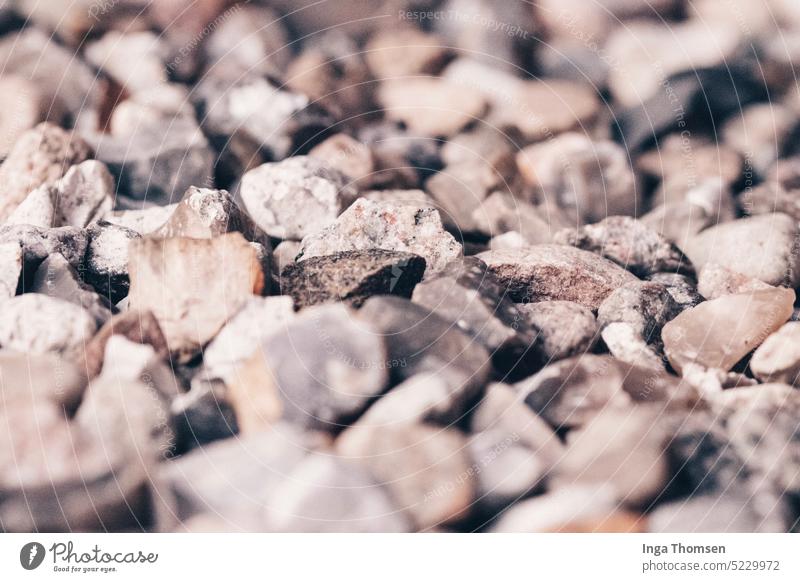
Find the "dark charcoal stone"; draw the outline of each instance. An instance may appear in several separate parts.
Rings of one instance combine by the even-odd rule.
[[[334,301],[341,301],[358,308],[370,297],[376,295],[396,295],[409,298],[415,286],[422,278],[426,264],[425,259],[415,254],[374,249],[358,251],[350,251],[312,258],[288,265],[281,273],[281,292],[292,297],[297,309],[312,305]]]

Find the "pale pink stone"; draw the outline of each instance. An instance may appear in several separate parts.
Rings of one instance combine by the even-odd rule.
[[[683,312],[663,327],[662,334],[666,355],[674,368],[680,372],[688,363],[695,363],[710,368],[729,370],[748,353],[757,347],[772,333],[791,317],[795,295],[792,289],[776,288],[735,295],[730,295],[702,303]]]

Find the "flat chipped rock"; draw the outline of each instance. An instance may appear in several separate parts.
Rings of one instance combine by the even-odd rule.
[[[4,184],[4,192],[0,207],[0,221],[6,220],[14,210],[33,189],[45,184],[50,184],[60,179],[71,166],[82,162],[90,157],[91,149],[82,139],[58,127],[48,123],[42,123],[22,135],[0,167],[0,183]]]
[[[303,156],[297,156],[278,162],[264,164],[246,173],[241,182],[241,196],[246,210],[258,226],[272,237],[299,240],[308,235],[316,232],[334,222],[339,215],[356,197],[356,193],[345,176],[333,168],[314,158]]]
[[[725,371],[729,370],[746,355],[757,347],[772,333],[776,331],[792,316],[795,292],[789,289],[777,288],[721,297],[701,304],[685,311],[664,326],[662,336],[666,355],[674,368],[680,372],[689,364],[695,363],[708,368],[717,368]]]
[[[230,397],[241,431],[250,433],[266,427],[281,419],[310,430],[336,431],[353,420],[387,388],[389,363],[383,340],[371,325],[355,317],[355,312],[341,304],[311,307],[286,324],[282,330],[265,338],[253,356],[236,376],[230,387]]]
[[[614,216],[605,219],[598,223],[581,227],[576,230],[566,229],[555,234],[554,242],[574,246],[581,249],[599,254],[641,277],[647,276],[660,272],[692,272],[691,264],[679,249],[655,231],[636,219],[625,216]]]
[[[414,253],[424,258],[426,262],[426,274],[439,272],[452,260],[458,258],[463,252],[462,247],[455,238],[444,230],[438,211],[432,207],[394,204],[383,202],[376,202],[361,198],[351,206],[330,226],[303,239],[298,260],[352,250],[360,250],[373,248]]]
[[[798,382],[798,374],[800,374],[800,322],[791,321],[785,324],[770,336],[757,348],[750,361],[750,368],[754,376],[763,382],[772,383],[783,383],[795,386]]]
[[[131,243],[129,251],[130,293],[130,308],[152,311],[161,326],[171,351],[188,358],[209,341],[240,308],[251,295],[260,294],[264,284],[264,275],[255,249],[237,232],[210,239],[139,239]]]
[[[298,309],[312,305],[340,300],[358,309],[369,297],[376,295],[397,295],[410,298],[415,286],[422,278],[425,270],[425,259],[414,254],[376,249],[368,249],[315,257],[289,265],[282,271],[280,278],[281,292],[292,297]]]
[[[480,117],[486,109],[486,100],[480,91],[467,85],[462,85],[440,78],[413,77],[409,78],[383,80],[378,90],[377,100],[383,109],[387,118],[404,123],[413,134],[432,137],[450,137]]]
[[[637,281],[636,277],[612,262],[595,254],[566,245],[544,244],[521,249],[498,250],[481,253],[477,256],[486,263],[490,269],[507,288],[510,296],[514,301],[523,303],[540,301],[559,300],[573,301],[595,311],[610,293],[627,283]]]
[[[793,287],[800,285],[800,256],[796,251],[798,240],[798,226],[795,220],[784,214],[775,213],[744,218],[710,228],[687,241],[683,249],[699,270],[707,264],[714,263],[757,279],[770,285],[782,285]]]

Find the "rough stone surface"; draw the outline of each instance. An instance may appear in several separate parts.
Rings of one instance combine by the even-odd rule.
[[[507,288],[510,296],[515,302],[531,302],[553,300],[574,301],[595,311],[609,294],[626,283],[636,281],[636,277],[609,261],[592,253],[564,245],[543,244],[524,249],[492,251],[479,254],[478,258],[486,262],[490,269]]]
[[[425,268],[425,260],[415,254],[377,249],[368,249],[315,257],[289,265],[281,273],[280,279],[281,293],[292,296],[296,308],[300,309],[312,305],[334,301],[341,301],[358,308],[372,295],[397,295],[409,298],[415,286],[422,278]]]
[[[600,109],[596,93],[587,86],[567,80],[553,78],[546,80],[527,80],[519,83],[508,97],[508,106],[493,108],[489,118],[491,123],[500,127],[517,129],[525,139],[531,142],[546,140],[568,131],[579,131],[591,126],[597,117]],[[498,93],[497,87],[493,92]]]
[[[630,217],[615,216],[607,218],[596,224],[584,226],[577,230],[566,230],[558,232],[554,237],[554,242],[569,245],[599,254],[625,268],[640,277],[644,277],[660,272],[671,272],[686,271],[691,272],[692,268],[688,260],[676,246],[637,220]]]
[[[87,383],[87,378],[80,368],[52,354],[41,354],[21,353],[3,348],[0,352],[0,370],[2,374],[5,405],[10,409],[16,400],[29,400],[31,405],[42,399],[63,408],[70,416],[77,409]]]
[[[167,56],[163,39],[151,31],[137,31],[129,32],[109,31],[103,37],[87,46],[85,52],[88,61],[112,77],[129,91],[143,90],[167,81],[167,72],[165,64]]]
[[[83,349],[86,342],[90,340],[96,329],[95,319],[84,309],[69,302],[39,294],[28,293],[3,302],[0,318],[0,346],[22,352],[63,354],[67,358],[74,357]]]
[[[683,250],[699,270],[709,263],[714,263],[760,280],[770,285],[783,285],[794,287],[800,285],[800,256],[797,252],[798,229],[796,221],[783,214],[766,214],[738,220],[710,228],[688,240]]]
[[[177,447],[180,452],[185,453],[199,447],[205,446],[216,441],[238,435],[239,430],[235,415],[227,399],[227,389],[222,382],[211,380],[199,374],[192,379],[189,391],[174,397],[171,403],[170,411],[177,438]]]
[[[127,228],[136,232],[143,236],[154,232],[166,223],[172,215],[177,207],[178,203],[161,206],[152,205],[142,208],[140,203],[139,207],[126,210],[117,210],[105,215],[104,219],[106,222]]]
[[[676,273],[658,273],[649,277],[650,281],[664,285],[672,297],[679,307],[681,311],[694,306],[702,302],[704,298],[697,288],[697,284],[687,276]]]
[[[602,411],[570,440],[566,453],[556,468],[558,484],[580,485],[611,486],[621,503],[638,507],[645,505],[663,489],[668,480],[669,471],[665,445],[668,437],[663,422],[659,422],[661,406],[638,406],[632,410],[617,410],[610,408]]]
[[[230,526],[245,531],[259,531],[263,529],[261,518],[270,492],[280,485],[283,476],[293,469],[311,450],[320,446],[320,439],[313,435],[305,435],[294,427],[282,423],[260,433],[220,441],[161,465],[158,471],[158,477],[165,487],[165,493],[174,498],[178,517],[183,520],[200,513],[210,512],[217,515],[222,515]],[[238,475],[234,482],[230,476]],[[237,494],[231,493],[233,486]]]
[[[577,303],[569,301],[546,301],[537,303],[518,304],[517,307],[527,320],[538,332],[538,336],[545,360],[550,362],[589,352],[595,344],[599,336],[600,329],[596,319],[591,310]]]
[[[407,27],[394,30],[386,30],[374,35],[366,46],[366,61],[375,78],[379,79],[422,74],[433,74],[443,63],[448,52],[442,41],[438,36],[426,33],[414,28]]]
[[[340,172],[313,158],[297,156],[280,162],[265,164],[246,173],[242,179],[241,195],[245,208],[258,226],[273,237],[299,240],[320,230],[334,222],[339,214],[356,198],[356,191],[348,184],[349,180]]]
[[[52,183],[61,178],[70,167],[87,159],[91,152],[89,146],[81,139],[52,124],[43,123],[22,135],[0,167],[0,183],[4,184],[4,191],[0,208],[0,221],[4,221],[32,190],[42,185]]]
[[[217,334],[226,321],[240,309],[251,294],[260,294],[264,284],[264,275],[255,250],[237,232],[210,239],[138,239],[130,245],[130,308],[152,311],[161,326],[171,351],[183,358],[191,356]]]
[[[358,420],[359,426],[372,426],[379,430],[382,426],[421,423],[429,423],[448,426],[461,420],[472,404],[471,394],[441,374],[423,372],[412,376],[394,387],[371,406]]]
[[[10,243],[15,244],[22,249],[23,266],[25,275],[32,274],[41,262],[51,254],[56,253],[63,255],[74,268],[81,269],[88,245],[88,237],[85,231],[70,227],[49,229],[25,225],[9,225],[0,227],[0,244]]]
[[[788,385],[778,384],[764,384],[759,386],[744,388],[723,393],[723,405],[730,413],[726,425],[734,451],[744,460],[747,468],[754,477],[755,487],[761,486],[780,496],[788,495],[794,498],[800,491],[800,475],[797,470],[797,463],[800,456],[800,440],[797,429],[797,416],[800,409],[800,393]]]
[[[0,116],[0,157],[5,158],[13,146],[22,135],[49,116],[55,122],[64,113],[54,106],[55,111],[48,112],[48,105],[45,92],[34,83],[22,76],[4,74],[0,80],[0,92],[3,96],[3,112]],[[24,94],[25,98],[20,100],[19,96]]]
[[[414,253],[424,258],[426,262],[426,273],[438,273],[452,260],[459,257],[462,252],[461,245],[448,233],[443,230],[441,220],[437,211],[429,207],[400,206],[389,203],[375,202],[361,198],[349,208],[331,225],[318,233],[310,235],[303,240],[299,260],[351,250],[360,250],[373,248]]]
[[[618,501],[612,486],[577,485],[566,487],[516,503],[499,517],[490,530],[494,533],[520,533],[553,532],[565,528],[570,531],[568,526],[576,521],[595,520],[602,520],[613,514],[618,508]]]
[[[467,207],[470,211],[470,218],[474,221],[477,231],[488,236],[500,235],[509,231],[516,231],[521,235],[527,245],[548,243],[553,241],[553,233],[562,227],[560,219],[553,216],[544,208],[517,199],[503,191],[495,191],[488,195],[481,203],[479,207],[472,209],[472,204]],[[464,196],[459,196],[453,202],[453,206],[464,207]]]
[[[792,315],[795,292],[788,289],[777,288],[770,290],[756,291],[743,294],[725,296],[706,302],[683,312],[665,326],[662,331],[665,352],[673,368],[680,371],[688,364],[695,363],[708,368],[718,368],[727,372],[749,352],[756,348],[772,333],[779,329]]]

